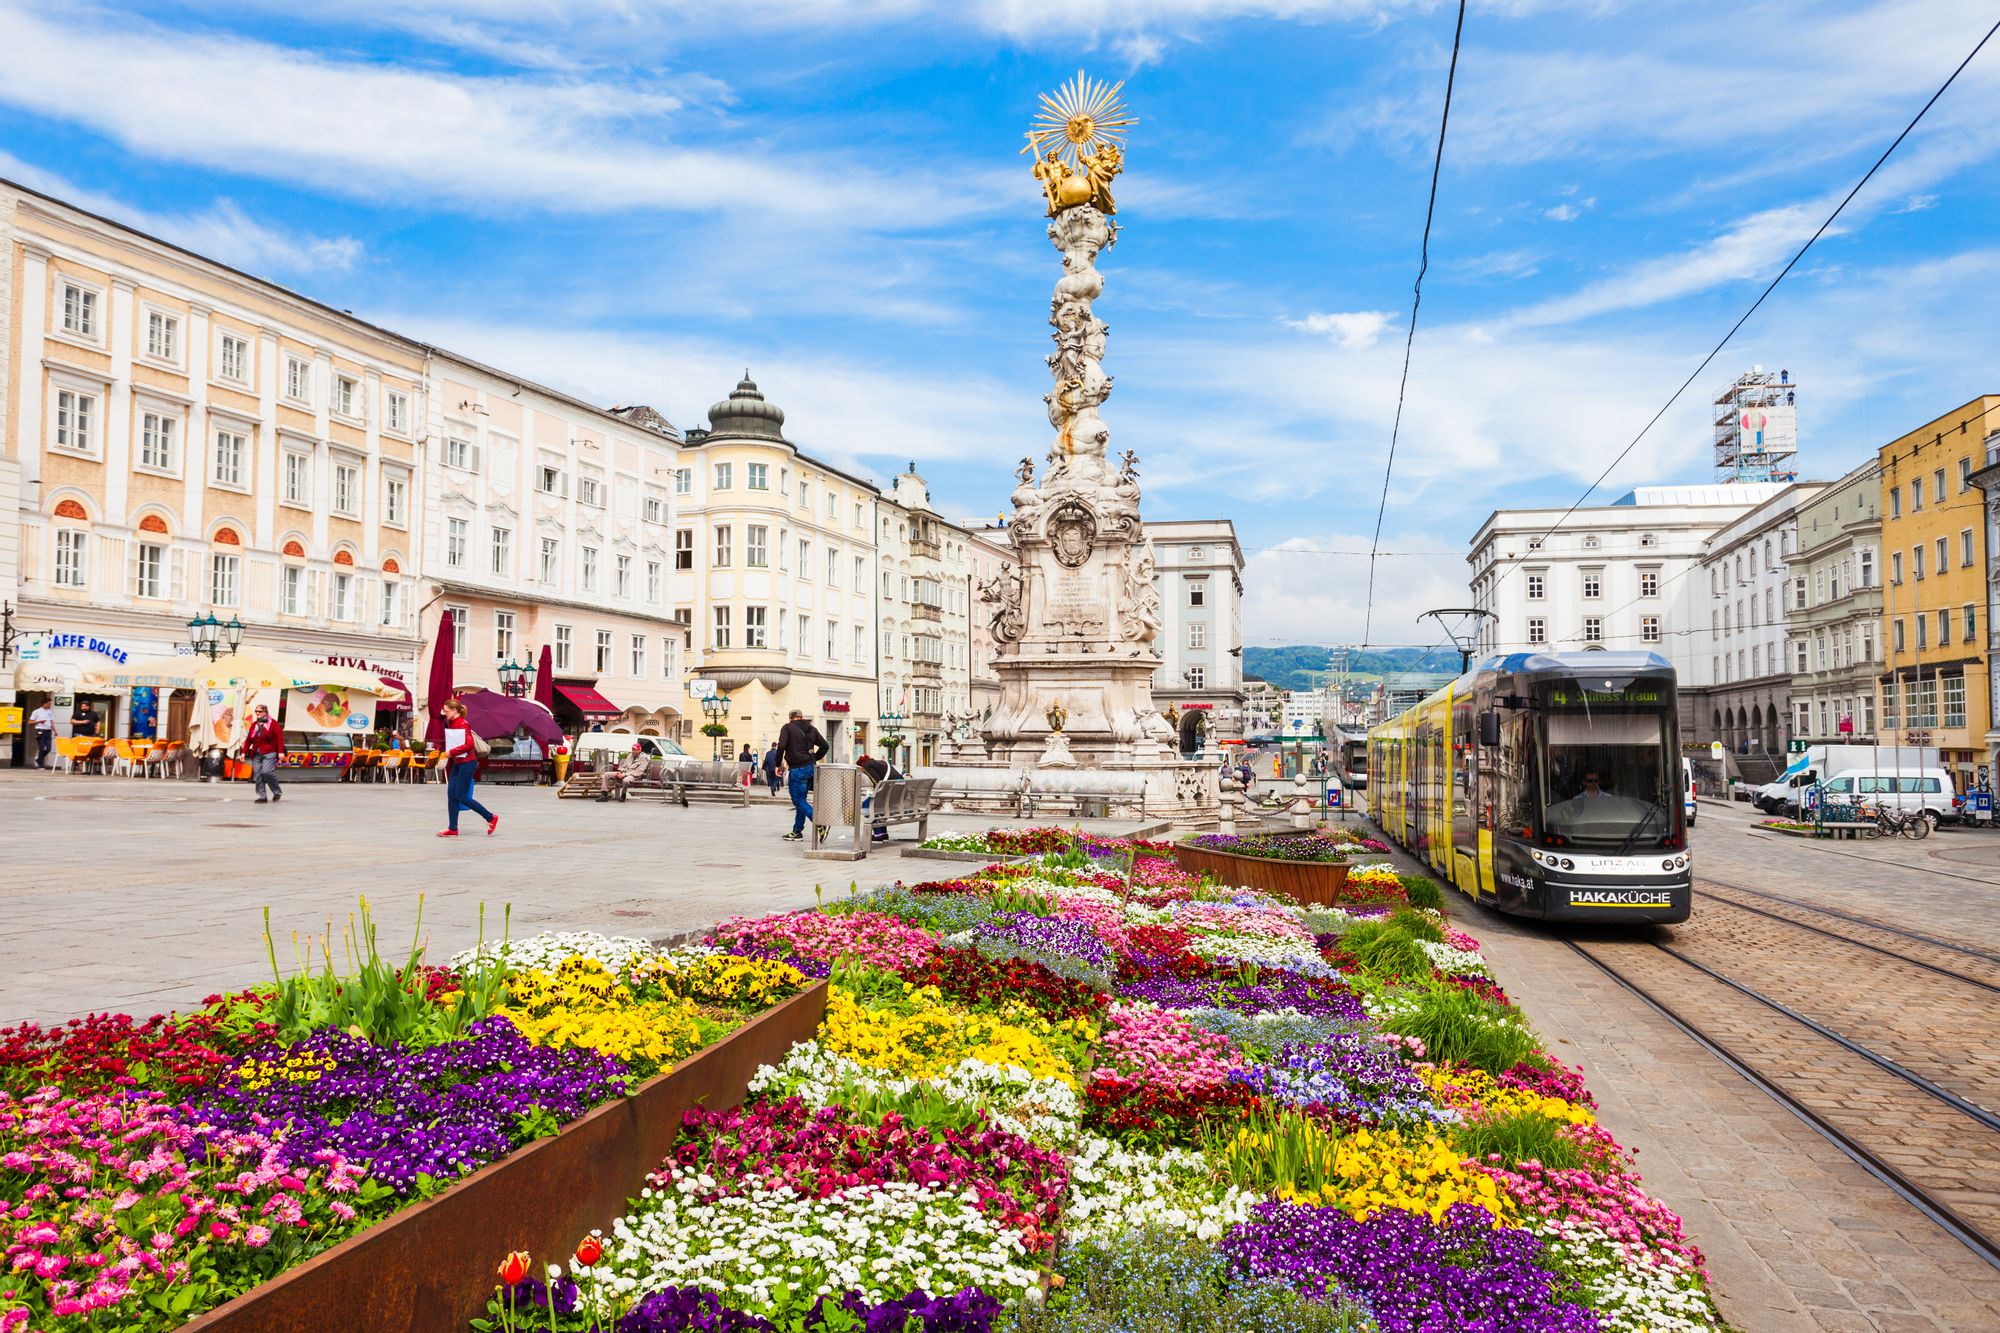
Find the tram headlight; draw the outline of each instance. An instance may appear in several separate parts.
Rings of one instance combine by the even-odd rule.
[[[1674,858],[1670,857],[1663,861],[1662,866],[1662,871],[1671,871],[1677,868],[1677,862]]]
[[[1574,869],[1574,862],[1570,859],[1566,858],[1561,861],[1561,869],[1568,871]]]

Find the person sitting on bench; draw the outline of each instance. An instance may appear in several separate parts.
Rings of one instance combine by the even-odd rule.
[[[904,779],[906,775],[886,761],[863,754],[857,760],[857,765],[876,787],[888,781]],[[872,842],[886,842],[890,838],[885,820],[878,810],[872,825]],[[873,797],[864,797],[864,808],[869,807]]]
[[[639,742],[635,742],[631,750],[623,761],[616,765],[607,764],[599,774],[600,793],[596,799],[599,803],[611,801],[615,789],[617,800],[626,801],[628,785],[646,776],[650,767],[650,761]]]

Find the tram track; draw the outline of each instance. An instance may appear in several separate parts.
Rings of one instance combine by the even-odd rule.
[[[1704,871],[1695,877],[1697,883],[1704,882],[1770,901],[1836,918],[1901,938],[2000,965],[2000,953],[1945,939],[1823,904],[1780,894],[1719,878]],[[1978,881],[1999,888],[2000,881]]]
[[[1667,944],[1643,938],[1617,942],[1611,959],[1571,938],[1563,943],[1821,1136],[1878,1181],[1994,1268],[2000,1271],[2000,1211],[1969,1182],[1983,1179],[2000,1149],[2000,1117],[1908,1067]],[[1760,1015],[1779,1014],[1787,1023],[1773,1030]],[[1667,970],[1645,975],[1654,960],[1669,960]],[[1717,1029],[1735,1026],[1736,1037]]]
[[[2000,888],[2000,880],[1926,866],[1923,872],[1927,875],[1964,881],[1989,887]],[[1839,856],[1866,862],[1879,868],[1885,864],[1878,858],[1864,855],[1850,849],[1822,845],[1815,848],[1819,854]],[[1785,835],[1760,833],[1753,826],[1748,835],[1761,840],[1785,840]]]
[[[1695,893],[1705,900],[1790,926],[1876,954],[1977,989],[2000,996],[2000,984],[1878,944],[1704,889],[1696,888]],[[1946,949],[2000,965],[2000,955],[1952,943],[1799,900],[1783,898],[1777,895],[1759,894],[1805,911],[1822,912],[1856,925],[1937,948]],[[1705,876],[1697,883],[1708,882],[1739,892],[1760,892]]]

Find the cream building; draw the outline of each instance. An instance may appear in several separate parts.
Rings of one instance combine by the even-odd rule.
[[[670,500],[674,510],[667,597],[675,617],[693,626],[686,680],[711,683],[730,700],[727,742],[733,751],[748,743],[760,756],[795,707],[827,733],[834,760],[852,760],[874,738],[877,704],[874,532],[879,489],[806,455],[783,434],[784,412],[763,396],[747,373],[728,398],[711,406],[707,429],[688,429],[677,457]],[[620,408],[616,413],[629,420],[656,416],[647,408]],[[699,700],[688,699],[689,716],[700,725]]]
[[[284,289],[24,188],[0,182],[0,241],[4,241],[4,414],[0,416],[0,498],[9,497],[0,585],[15,584],[17,627],[29,631],[7,680],[22,704],[72,697],[86,668],[176,653],[195,615],[241,620],[244,645],[362,664],[407,682],[416,680],[416,517],[423,503],[424,347]],[[128,734],[136,709],[141,730],[184,736],[191,698],[110,696],[97,699],[113,734]]]
[[[572,733],[600,723],[608,730],[686,737],[689,713],[683,679],[688,626],[673,618],[669,581],[679,432],[657,416],[636,421],[438,349],[430,357],[431,398],[426,427],[431,481],[423,514],[423,626],[426,643],[434,643],[441,615],[454,618],[454,681],[498,690],[500,664],[511,661],[538,667],[543,646],[550,649],[557,719]]]
[[[940,518],[932,507],[928,487],[913,464],[896,478],[878,508],[877,547],[880,576],[880,688],[884,718],[901,717],[902,743],[896,747],[895,762],[904,767],[937,763],[939,743],[946,731],[971,710],[973,645],[971,632],[970,539],[967,531]]]

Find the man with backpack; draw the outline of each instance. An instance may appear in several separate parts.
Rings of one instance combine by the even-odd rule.
[[[793,830],[783,837],[789,841],[803,841],[805,824],[813,817],[810,795],[815,767],[818,761],[831,751],[829,744],[814,724],[806,719],[802,710],[793,709],[778,736],[777,747],[788,771],[787,788],[795,813]]]

